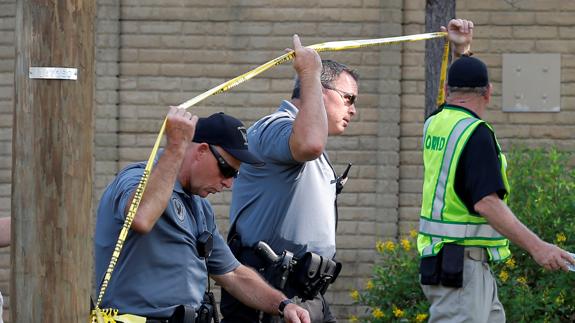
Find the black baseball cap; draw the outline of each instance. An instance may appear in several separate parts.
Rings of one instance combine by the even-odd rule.
[[[243,163],[252,164],[256,166],[264,166],[263,162],[248,151],[248,146],[246,129],[242,122],[237,119],[222,112],[220,112],[205,118],[199,118],[196,127],[193,142],[200,143],[206,143],[219,146],[235,158]]]
[[[448,73],[448,86],[455,87],[467,87],[471,88],[488,86],[489,82],[487,67],[482,61],[476,58],[467,56],[463,56],[452,63]]]

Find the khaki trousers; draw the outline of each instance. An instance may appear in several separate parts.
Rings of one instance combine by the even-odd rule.
[[[486,251],[482,248],[471,248],[467,247],[465,251],[463,279],[463,284],[462,288],[445,287],[441,285],[421,285],[423,291],[431,305],[430,310],[429,323],[461,322],[472,323],[502,323],[506,322],[504,309],[497,295],[497,285],[487,262],[487,256]]]

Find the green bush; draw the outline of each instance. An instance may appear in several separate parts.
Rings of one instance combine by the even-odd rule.
[[[510,207],[521,221],[544,240],[555,243],[569,251],[575,251],[575,170],[569,164],[570,155],[553,149],[548,151],[538,149],[532,150],[520,148],[511,151],[508,155],[509,164],[508,175],[511,187]],[[351,322],[426,322],[429,305],[420,288],[418,281],[418,259],[415,243],[416,231],[411,231],[410,237],[402,239],[397,243],[390,241],[379,241],[376,246],[379,258],[374,268],[372,277],[362,291],[352,290],[351,296],[355,303],[367,307],[367,312],[362,317],[350,317]],[[499,298],[504,304],[508,322],[575,322],[575,295],[573,288],[575,281],[575,273],[547,272],[535,263],[529,255],[512,244],[512,257],[505,262],[492,267],[499,285]]]
[[[510,163],[508,172],[511,188],[509,204],[516,216],[529,228],[544,240],[553,243],[571,252],[575,251],[575,171],[568,163],[572,155],[552,150],[541,150],[515,149],[508,155]],[[511,244],[512,257],[507,262],[494,266],[499,288],[499,297],[505,308],[508,321],[513,322],[571,322],[575,321],[575,294],[573,290],[575,283],[575,272],[554,272],[546,271],[535,262],[528,253]]]

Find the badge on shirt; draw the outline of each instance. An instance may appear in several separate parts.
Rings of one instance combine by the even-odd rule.
[[[173,197],[172,200],[172,205],[178,219],[182,222],[183,222],[185,217],[186,211],[185,207],[181,201],[181,200],[175,197]]]

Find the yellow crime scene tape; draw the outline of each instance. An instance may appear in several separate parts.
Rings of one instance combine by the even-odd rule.
[[[143,174],[140,180],[124,223],[121,230],[108,267],[101,285],[98,297],[90,318],[92,323],[112,323],[118,320],[125,323],[134,323],[145,322],[145,318],[134,315],[119,315],[116,309],[103,309],[99,308],[124,244],[126,238],[137,211],[151,173],[152,167],[164,133],[167,120],[167,117],[163,122],[148,160]],[[336,41],[316,44],[305,47],[314,49],[319,52],[346,50],[424,40],[447,37],[447,32],[428,33],[375,39],[341,41]],[[295,51],[290,51],[251,70],[246,73],[219,85],[177,106],[186,109],[213,95],[223,93],[271,68],[289,61],[295,57]],[[437,100],[438,105],[443,103],[445,99],[444,87],[449,54],[449,41],[445,41],[441,69],[439,89]]]

